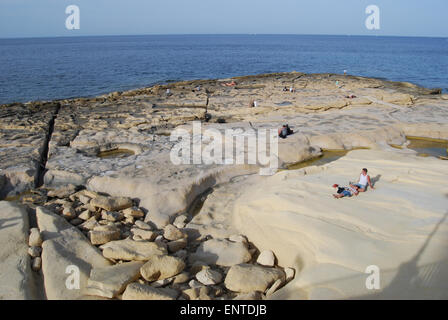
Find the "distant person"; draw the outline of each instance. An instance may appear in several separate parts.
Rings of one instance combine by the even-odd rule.
[[[238,84],[234,81],[230,81],[232,82],[224,83],[223,86],[230,87],[236,86]]]
[[[372,185],[370,177],[368,174],[368,170],[367,168],[363,168],[359,178],[358,183],[353,184],[353,186],[357,187],[359,191],[360,192],[364,192],[367,190],[367,186],[370,186],[371,189],[374,189],[373,185]]]
[[[359,193],[359,192],[355,186],[351,185],[349,186],[351,187],[340,187],[340,186],[336,184],[332,186],[335,188],[338,188],[337,193],[332,195],[334,198],[339,199],[345,197],[352,197],[353,195],[357,196]]]
[[[292,94],[293,93],[296,91],[294,87],[291,86],[289,90]]]
[[[287,124],[285,125],[284,125],[278,130],[279,136],[280,137],[284,139],[289,135],[293,134],[294,131],[290,128],[288,124]]]

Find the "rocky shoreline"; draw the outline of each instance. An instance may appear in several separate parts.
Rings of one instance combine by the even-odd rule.
[[[4,105],[0,106],[0,192],[2,211],[10,214],[0,226],[8,225],[8,219],[23,221],[4,232],[6,259],[1,269],[15,270],[16,277],[1,280],[2,288],[16,287],[9,295],[6,289],[0,289],[0,298],[73,299],[98,298],[139,299],[261,299],[270,297],[300,273],[302,267],[286,257],[284,252],[273,250],[255,235],[256,241],[241,234],[241,226],[234,222],[235,214],[245,205],[240,198],[245,191],[264,180],[256,174],[258,167],[249,165],[173,165],[169,157],[173,144],[168,135],[177,127],[191,132],[191,121],[202,121],[203,129],[212,128],[222,131],[231,128],[251,129],[276,128],[287,122],[297,133],[279,142],[279,159],[282,167],[317,157],[325,150],[348,150],[363,148],[416,155],[406,148],[406,135],[448,140],[448,95],[414,85],[360,77],[329,74],[306,74],[294,72],[211,80],[186,81],[88,98]],[[79,265],[82,290],[67,290],[65,268],[69,265]],[[10,233],[26,233],[15,239],[10,238]],[[390,145],[404,146],[402,150],[393,149]],[[294,92],[285,89],[293,86]]]

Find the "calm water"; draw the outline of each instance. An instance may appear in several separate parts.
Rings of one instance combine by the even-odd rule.
[[[411,82],[428,87],[439,87],[448,90],[448,38],[363,37],[359,36],[304,36],[234,35],[205,36],[125,36],[23,39],[0,39],[0,104],[17,101],[44,100],[85,96],[93,96],[108,92],[126,90],[176,80],[219,78],[251,74],[290,71],[294,70],[309,73],[343,73],[344,68],[351,74]]]

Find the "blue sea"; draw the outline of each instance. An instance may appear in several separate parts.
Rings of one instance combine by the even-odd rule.
[[[161,36],[116,36],[0,39],[0,103],[20,102],[94,96],[113,91],[122,91],[172,81],[198,79],[221,78],[252,74],[296,71],[308,73],[342,73],[345,69],[350,74],[400,81],[407,81],[427,87],[448,89],[448,38],[436,38],[353,36],[275,35],[165,35]]]

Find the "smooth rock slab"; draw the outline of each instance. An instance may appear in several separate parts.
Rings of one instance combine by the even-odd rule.
[[[42,245],[42,270],[44,278],[45,293],[49,300],[71,300],[82,299],[86,297],[85,290],[87,286],[87,282],[92,268],[105,267],[111,264],[108,260],[103,257],[98,249],[90,244],[90,241],[78,229],[74,227],[63,218],[54,214],[42,207],[36,207],[37,222],[44,241]],[[71,279],[69,283],[75,284],[75,269],[79,271],[79,290],[75,289],[71,289],[66,286],[66,280]]]
[[[101,208],[108,211],[117,211],[129,208],[133,206],[133,204],[132,199],[131,199],[127,197],[115,197],[97,196],[97,197],[91,200],[90,203],[92,206]]]
[[[222,266],[231,266],[247,262],[251,260],[251,255],[249,251],[243,243],[237,242],[233,242],[228,240],[222,239],[213,239],[204,242],[200,244],[195,253],[190,256],[190,262],[198,261],[202,261],[208,264],[214,264]]]
[[[147,285],[134,282],[128,285],[124,293],[123,292],[122,300],[175,300],[179,294],[175,290],[167,288],[157,288]]]
[[[139,261],[146,261],[153,256],[167,254],[166,248],[159,244],[155,242],[143,242],[135,241],[128,239],[123,240],[112,241],[100,247],[103,251],[103,256],[110,259],[132,261],[132,260]]]
[[[106,267],[92,269],[88,280],[86,293],[90,295],[103,296],[101,297],[111,298],[115,297],[123,292],[128,284],[137,280],[140,275],[140,269],[144,262],[133,261],[133,262],[124,263]]]
[[[255,291],[265,292],[271,285],[279,279],[283,282],[285,279],[285,275],[283,271],[279,269],[271,268],[248,264],[241,264],[232,266],[228,272],[224,282],[227,289],[235,292],[248,293]]]
[[[19,300],[36,298],[31,266],[31,259],[27,252],[28,250],[28,233],[29,225],[28,216],[26,210],[21,206],[12,202],[0,201],[0,295],[0,300]]]
[[[166,279],[177,275],[183,271],[185,267],[185,263],[182,259],[175,257],[164,255],[155,255],[150,258],[141,268],[140,272],[144,279],[148,281],[154,281]]]

